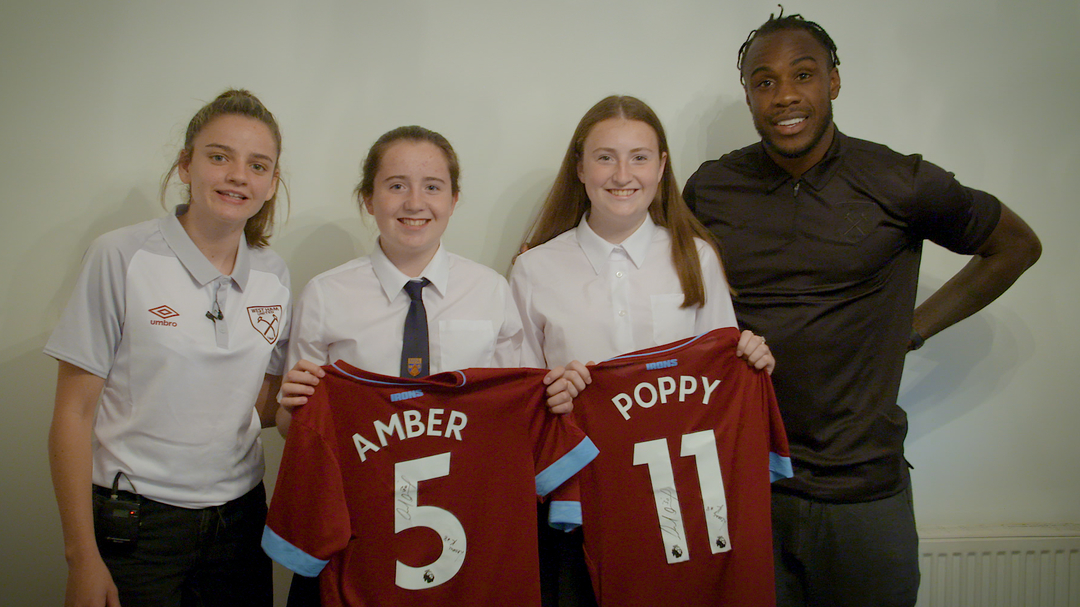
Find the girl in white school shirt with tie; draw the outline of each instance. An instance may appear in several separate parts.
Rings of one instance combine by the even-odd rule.
[[[384,134],[373,145],[362,166],[362,180],[355,191],[362,209],[374,217],[379,231],[378,244],[368,256],[355,259],[316,277],[306,286],[296,305],[287,359],[288,372],[283,387],[278,422],[283,435],[287,433],[291,407],[303,405],[324,372],[318,367],[340,359],[358,368],[387,375],[420,376],[469,367],[519,367],[522,335],[520,319],[505,279],[490,268],[448,252],[440,241],[458,200],[460,167],[454,149],[442,135],[418,126],[403,126]],[[409,352],[406,326],[412,301],[406,287],[411,281],[421,293],[428,334],[428,354]],[[567,389],[562,369],[555,369],[548,379],[551,406],[569,400],[576,392]]]
[[[510,275],[511,288],[521,314],[524,330],[521,364],[528,366],[564,365],[588,382],[589,372],[580,361],[597,361],[737,324],[716,243],[683,202],[671,167],[666,136],[657,115],[638,98],[614,95],[595,104],[580,121],[551,190]],[[545,605],[595,605],[581,553],[580,536],[550,530],[541,525],[542,580]],[[737,351],[752,367],[771,371],[775,361],[762,338],[743,330]],[[552,409],[559,412],[572,408],[567,404]]]
[[[355,192],[362,209],[374,217],[379,231],[378,243],[370,255],[347,262],[312,279],[296,304],[286,364],[290,369],[283,384],[277,420],[279,431],[286,436],[291,419],[291,408],[303,405],[324,373],[320,366],[341,360],[362,369],[388,375],[416,377],[470,367],[519,367],[522,330],[519,316],[505,279],[488,267],[448,252],[440,242],[458,200],[460,166],[455,152],[443,135],[418,126],[404,126],[385,133],[371,148],[362,166],[362,179]],[[546,377],[550,407],[567,407],[584,382],[574,373],[557,368]],[[319,604],[316,578],[295,576],[288,601],[291,607]],[[423,318],[427,336],[417,324]]]

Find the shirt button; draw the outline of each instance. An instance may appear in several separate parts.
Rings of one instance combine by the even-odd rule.
[[[615,274],[617,278],[621,278],[624,276],[624,272],[620,271],[619,271]]]
[[[618,313],[620,317],[624,317],[628,314],[626,310],[622,310]]]

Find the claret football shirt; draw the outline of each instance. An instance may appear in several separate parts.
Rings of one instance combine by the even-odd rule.
[[[291,422],[262,544],[270,556],[298,574],[319,577],[323,607],[402,605],[539,606],[539,589],[535,502],[571,477],[596,455],[596,447],[569,418],[548,413],[542,369],[473,369],[443,373],[421,379],[403,379],[368,373],[340,361],[331,366],[306,405],[297,409]]]
[[[670,344],[617,357],[590,368],[592,383],[575,400],[574,418],[599,448],[599,455],[574,480],[557,490],[551,509],[552,524],[563,528],[582,522],[586,558],[599,604],[618,607],[673,605],[692,607],[734,606],[759,607],[775,604],[770,505],[770,482],[792,476],[787,441],[768,374],[753,369],[735,354],[740,330],[724,328]]]

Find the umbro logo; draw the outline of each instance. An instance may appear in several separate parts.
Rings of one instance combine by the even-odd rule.
[[[180,315],[178,313],[166,305],[162,305],[148,310],[153,314],[163,319],[171,318]]]
[[[180,314],[166,305],[162,305],[148,310],[149,312],[158,317],[158,319],[150,319],[150,325],[169,326],[174,327],[178,326],[176,322],[166,320],[178,316]]]

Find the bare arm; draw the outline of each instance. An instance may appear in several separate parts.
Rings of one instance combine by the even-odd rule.
[[[276,375],[266,374],[258,396],[255,406],[260,418],[262,428],[272,427],[276,425],[276,415],[279,407],[277,396],[282,384],[282,377]]]
[[[997,225],[987,240],[963,268],[914,310],[913,329],[925,340],[982,309],[1009,288],[1023,272],[1036,262],[1041,255],[1042,247],[1038,237],[1024,221],[1006,206],[1002,205],[1001,216]]]
[[[65,602],[66,606],[119,607],[119,602],[116,587],[99,553],[95,539],[92,506],[92,453],[91,442],[92,426],[98,400],[104,385],[103,379],[71,364],[60,361],[59,366],[54,413],[50,430],[48,447],[52,479],[59,509],[65,546],[65,556],[69,567]]]
[[[325,376],[325,371],[318,365],[312,362],[301,359],[284,375],[284,383],[280,384],[281,390],[280,406],[276,411],[276,423],[278,430],[282,437],[286,437],[291,423],[292,411],[297,407],[302,406],[307,403],[307,397],[312,395],[321,378]]]

